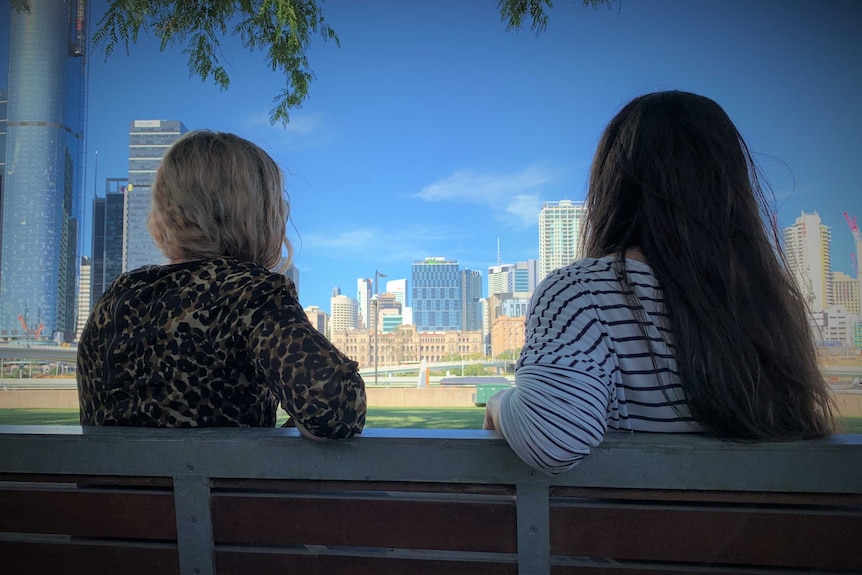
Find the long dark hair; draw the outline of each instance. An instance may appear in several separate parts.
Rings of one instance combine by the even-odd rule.
[[[632,300],[636,301],[625,276],[625,252],[639,247],[662,287],[681,381],[691,414],[707,433],[724,438],[765,440],[792,440],[826,435],[832,431],[831,397],[817,366],[816,353],[803,298],[789,272],[781,250],[777,223],[760,183],[758,171],[745,142],[725,111],[714,100],[691,93],[672,91],[645,95],[632,100],[613,118],[601,137],[591,169],[583,243],[586,257],[615,256],[617,271]]]

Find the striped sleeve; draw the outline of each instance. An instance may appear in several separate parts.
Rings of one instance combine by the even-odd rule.
[[[526,341],[516,372],[516,386],[503,397],[500,406],[499,423],[500,431],[515,452],[530,466],[552,473],[558,473],[571,469],[602,441],[607,428],[611,384],[608,372],[613,362],[602,323],[598,318],[589,285],[579,281],[577,277],[560,271],[548,277],[536,290],[528,319]]]

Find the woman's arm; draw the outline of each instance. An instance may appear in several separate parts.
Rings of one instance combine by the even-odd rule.
[[[273,293],[268,294],[250,314],[248,342],[258,374],[266,380],[285,411],[293,417],[297,428],[304,436],[314,438],[345,438],[360,433],[364,427],[366,411],[365,387],[356,362],[346,357],[311,325],[289,285],[284,285]]]

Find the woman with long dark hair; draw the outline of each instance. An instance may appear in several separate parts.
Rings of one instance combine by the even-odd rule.
[[[490,398],[484,427],[499,430],[519,456],[533,466],[553,473],[571,468],[601,442],[606,430],[669,432],[699,432],[734,440],[784,441],[819,437],[832,433],[831,398],[818,369],[805,303],[783,259],[775,214],[770,211],[749,149],[725,111],[711,99],[691,93],[672,91],[644,95],[628,103],[607,126],[598,145],[591,169],[583,237],[584,259],[550,274],[535,291],[527,321],[527,339],[516,369],[516,387]]]

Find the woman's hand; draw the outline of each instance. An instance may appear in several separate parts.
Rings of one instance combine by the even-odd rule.
[[[483,430],[495,430],[499,432],[499,420],[500,406],[503,396],[510,390],[502,390],[490,397],[486,403],[486,408],[483,426]]]

